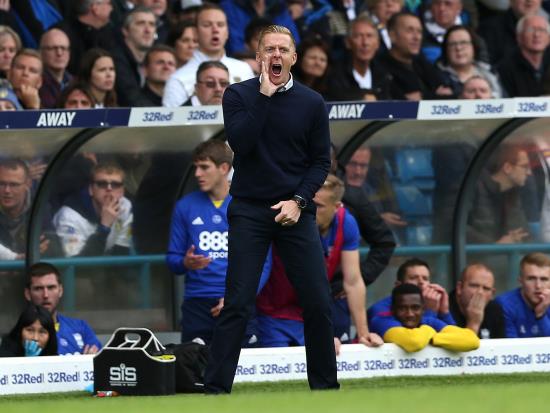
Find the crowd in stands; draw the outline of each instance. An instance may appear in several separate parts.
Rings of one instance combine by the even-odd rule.
[[[255,54],[260,30],[273,22],[287,26],[299,43],[294,78],[319,92],[326,100],[413,100],[443,98],[484,99],[521,96],[540,96],[550,92],[548,4],[535,0],[511,0],[507,9],[492,1],[312,0],[228,0],[203,4],[201,0],[47,0],[39,13],[32,1],[4,1],[0,10],[0,110],[134,106],[191,106],[219,105],[226,87],[259,74]],[[463,352],[479,346],[478,338],[550,336],[550,259],[539,252],[525,256],[519,268],[520,288],[493,299],[496,284],[489,264],[475,263],[465,268],[452,293],[432,282],[429,265],[415,258],[400,266],[392,295],[365,310],[366,288],[382,273],[411,222],[386,170],[387,151],[365,145],[357,149],[342,169],[334,162],[331,174],[316,196],[317,220],[334,298],[335,345],[355,339],[369,347],[392,341],[412,352],[430,343]],[[181,167],[181,159],[171,155],[107,155],[83,152],[75,156],[60,177],[41,228],[40,251],[46,258],[128,254],[135,246],[140,251],[136,209],[145,207],[139,192],[177,180],[176,174],[158,182],[158,168]],[[199,190],[184,197],[174,209],[166,264],[174,274],[186,274],[186,288],[182,313],[182,341],[200,337],[208,344],[216,318],[222,308],[227,250],[227,211],[231,157],[221,149],[208,149],[210,144],[197,148],[193,160]],[[549,190],[535,194],[538,216],[530,216],[525,198],[533,194],[532,175],[537,175],[544,189],[549,181],[546,160],[531,161],[542,152],[515,145],[502,145],[482,175],[468,222],[468,242],[517,243],[532,239],[529,223],[539,221],[542,239],[550,238]],[[2,341],[1,355],[22,356],[96,352],[101,347],[87,323],[62,316],[56,310],[64,291],[57,268],[45,266],[29,270],[24,296],[30,303],[11,332]],[[278,282],[285,272],[274,248],[267,254],[255,315],[243,346],[303,344],[303,320],[290,284]],[[45,171],[46,159],[0,159],[0,260],[24,259],[26,235],[33,192]],[[461,175],[474,155],[471,147],[458,145],[439,146],[434,153],[434,202],[440,212],[434,224],[443,230],[450,228],[450,206]],[[168,219],[174,203],[168,193],[161,199],[155,198],[158,215]],[[361,239],[370,246],[369,255],[360,260],[359,243]],[[165,199],[171,210],[160,210]]]
[[[298,60],[292,72],[295,78],[322,94],[326,100],[403,100],[540,96],[550,93],[550,73],[548,69],[548,46],[550,42],[549,5],[541,0],[511,0],[506,3],[476,0],[432,0],[416,1],[394,0],[223,0],[208,3],[197,0],[47,0],[40,6],[30,0],[4,1],[0,13],[0,78],[5,79],[0,90],[1,108],[11,110],[65,107],[66,96],[61,93],[74,82],[80,83],[92,100],[92,107],[135,106],[178,106],[199,103],[197,86],[213,88],[197,78],[199,65],[206,61],[220,62],[227,68],[229,83],[245,80],[259,74],[260,69],[255,58],[259,31],[270,23],[288,27],[298,42]],[[485,90],[478,96],[466,85],[474,79]]]

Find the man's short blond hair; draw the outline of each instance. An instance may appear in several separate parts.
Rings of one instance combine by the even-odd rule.
[[[294,38],[290,30],[287,28],[283,26],[277,25],[270,25],[266,27],[260,32],[258,43],[258,49],[262,43],[263,37],[268,34],[278,33],[287,35],[290,37],[293,48],[296,50],[296,43]]]
[[[533,265],[539,267],[550,267],[550,257],[543,253],[539,252],[536,252],[525,255],[520,262],[520,270],[526,265]]]
[[[336,176],[332,174],[329,174],[325,181],[320,189],[326,190],[332,192],[332,198],[336,203],[341,202],[344,194],[345,189],[344,182]]]

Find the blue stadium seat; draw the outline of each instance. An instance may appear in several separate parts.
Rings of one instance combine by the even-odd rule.
[[[402,213],[405,217],[431,217],[432,213],[432,197],[420,191],[416,185],[394,185],[394,189],[399,206]]]
[[[435,187],[434,172],[432,165],[432,152],[430,149],[414,148],[401,149],[396,152],[396,167],[395,178],[399,183],[406,184],[412,184],[423,190],[431,190]]]
[[[407,241],[407,245],[413,246],[417,246],[430,245],[432,241],[433,226],[429,224],[419,224],[412,226],[408,226],[406,230]]]

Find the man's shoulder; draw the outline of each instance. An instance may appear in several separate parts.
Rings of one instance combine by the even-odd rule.
[[[192,59],[181,67],[176,70],[170,77],[170,79],[175,79],[183,82],[197,79],[196,78],[196,72],[198,67],[200,63],[196,59]]]
[[[198,190],[189,193],[185,195],[178,201],[178,205],[188,205],[188,204],[192,205],[196,202],[202,202],[206,200],[207,198],[206,194],[203,192]]]
[[[523,302],[523,298],[521,296],[520,289],[516,287],[516,289],[505,292],[496,297],[495,301],[500,305],[503,310],[505,310],[511,306],[518,306]]]
[[[60,324],[60,332],[62,328],[67,330],[90,329],[90,327],[86,321],[81,319],[65,316],[58,313],[57,315],[57,319]]]

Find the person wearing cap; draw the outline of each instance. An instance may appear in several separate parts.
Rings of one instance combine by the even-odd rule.
[[[0,89],[0,111],[13,111],[22,109],[21,105],[16,96],[13,90],[3,85]]]

